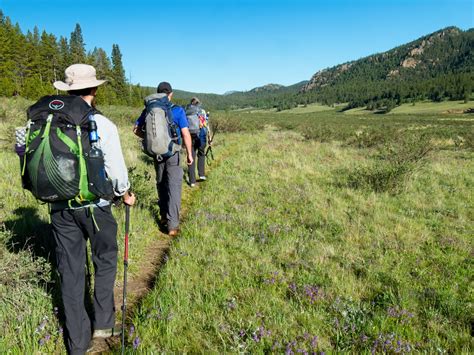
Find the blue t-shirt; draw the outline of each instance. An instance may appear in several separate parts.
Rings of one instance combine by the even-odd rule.
[[[180,129],[187,128],[188,128],[188,123],[184,109],[180,106],[175,105],[172,108],[173,121],[177,124]],[[135,124],[140,127],[143,127],[145,123],[146,111],[146,109],[144,109],[141,114],[139,118],[136,120]]]

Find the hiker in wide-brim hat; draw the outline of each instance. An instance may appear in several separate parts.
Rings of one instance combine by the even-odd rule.
[[[61,278],[61,291],[65,317],[65,325],[67,330],[66,345],[69,354],[83,354],[94,347],[94,342],[114,335],[115,315],[114,288],[117,266],[117,225],[111,210],[111,201],[104,197],[88,201],[61,201],[51,203],[51,218],[53,233],[56,244],[56,253],[58,268]],[[96,122],[96,143],[90,138],[90,153],[94,147],[102,151],[104,162],[103,168],[112,185],[115,199],[122,198],[125,204],[133,205],[136,197],[128,191],[130,186],[128,178],[128,173],[123,156],[117,128],[113,122],[94,109],[89,117],[89,130],[91,120]],[[65,80],[53,82],[54,87],[75,96],[81,97],[89,106],[94,107],[94,101],[98,87],[106,82],[106,80],[98,80],[94,66],[83,64],[74,64],[65,69]],[[90,241],[94,272],[94,315],[88,315],[84,302],[86,273],[87,240]],[[65,96],[53,96],[60,99]],[[69,114],[74,114],[75,110],[71,110]]]
[[[65,81],[57,81],[53,83],[53,86],[59,90],[66,91],[70,91],[81,90],[81,89],[98,87],[106,82],[106,80],[98,80],[96,77],[96,71],[94,67],[90,65],[84,64],[74,64],[65,69]]]

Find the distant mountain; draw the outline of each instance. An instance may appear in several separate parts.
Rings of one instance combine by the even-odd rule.
[[[414,99],[423,97],[434,98],[441,96],[454,99],[461,98],[471,92],[474,67],[474,29],[463,31],[456,27],[448,27],[382,53],[376,54],[357,60],[348,62],[316,72],[300,92],[325,103],[340,102],[352,102],[353,106],[361,106],[373,101],[384,99],[399,101],[408,98]]]
[[[278,90],[284,87],[283,85],[277,84],[269,84],[259,87],[257,87],[249,91],[250,92],[256,93],[261,92],[273,92]]]
[[[239,91],[234,90],[232,91],[227,91],[223,94],[224,96],[232,94],[239,92]]]
[[[250,90],[249,93],[267,93],[298,92],[309,82],[306,80],[289,86],[285,86],[278,84],[269,84],[259,87]]]
[[[247,107],[273,107],[276,102],[280,101],[279,97],[296,95],[308,81],[302,81],[300,82],[289,86],[285,86],[278,84],[268,84],[254,88],[248,91],[230,91],[226,92],[222,95],[205,93],[198,93],[179,90],[174,90],[174,99],[182,105],[196,95],[202,102],[205,105],[212,108],[223,109]]]

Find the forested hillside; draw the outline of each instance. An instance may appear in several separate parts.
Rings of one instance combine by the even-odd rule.
[[[463,31],[455,27],[449,27],[383,53],[372,55],[362,59],[346,63],[317,72],[305,86],[300,97],[296,101],[305,103],[318,101],[328,105],[338,102],[349,102],[348,108],[365,106],[369,109],[381,107],[390,108],[403,102],[427,99],[437,102],[444,99],[455,100],[468,100],[472,91],[474,60],[474,29]]]
[[[9,18],[0,11],[0,96],[10,97],[19,95],[31,99],[36,99],[44,95],[56,93],[51,83],[57,80],[63,80],[65,68],[73,63],[85,63],[93,65],[97,71],[97,76],[108,80],[109,84],[98,92],[98,101],[104,104],[119,104],[142,105],[142,98],[147,91],[138,85],[131,85],[127,82],[122,62],[122,55],[118,44],[113,45],[110,59],[104,49],[97,47],[86,53],[84,40],[81,27],[77,23],[69,38],[58,37],[45,31],[40,32],[36,26],[32,32],[28,31],[24,35],[19,24],[13,24]]]
[[[403,103],[429,100],[436,102],[444,100],[463,100],[468,101],[472,92],[474,79],[474,29],[463,31],[455,27],[448,27],[388,51],[319,71],[308,81],[304,81],[287,87],[276,84],[270,84],[244,92],[232,92],[226,95],[202,94],[180,92],[175,96],[186,99],[194,95],[200,96],[212,106],[223,109],[246,107],[288,109],[298,105],[318,102],[327,105],[338,103],[348,103],[346,109],[361,107],[382,112],[388,112],[394,107]]]

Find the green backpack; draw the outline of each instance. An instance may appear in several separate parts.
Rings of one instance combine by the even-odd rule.
[[[113,187],[105,172],[103,156],[90,155],[92,146],[89,137],[90,122],[97,111],[89,105],[79,96],[45,96],[26,110],[28,119],[25,154],[22,158],[22,179],[24,188],[29,189],[37,199],[46,202],[75,201],[80,204],[86,201],[92,201],[98,198],[112,199],[113,195]]]

